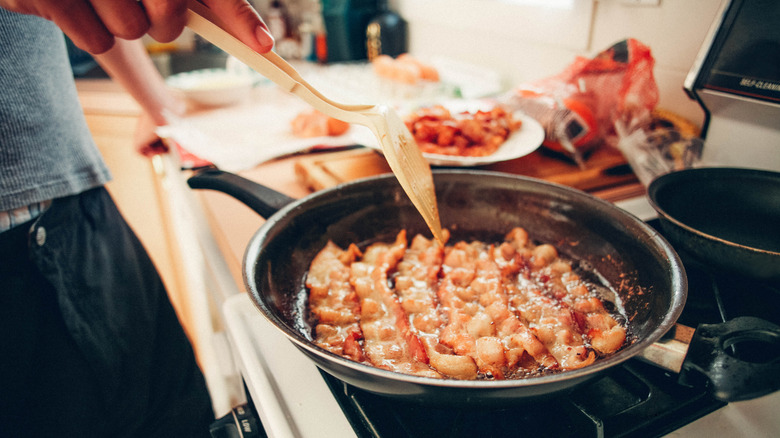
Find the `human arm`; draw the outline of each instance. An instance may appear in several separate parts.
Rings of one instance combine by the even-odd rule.
[[[137,39],[146,34],[161,42],[169,42],[180,35],[186,23],[186,8],[189,0],[0,0],[0,6],[10,11],[42,17],[55,23],[64,31],[77,46],[93,54],[104,53],[113,47],[116,37],[131,40]],[[265,24],[247,0],[201,0],[200,2],[208,7],[228,26],[232,29],[235,36],[254,50],[261,53],[269,52],[273,46],[273,39]]]
[[[182,115],[186,109],[186,103],[174,96],[166,86],[163,78],[153,63],[140,40],[125,40],[118,37],[113,47],[107,51],[94,57],[101,67],[135,99],[156,126],[162,126],[171,122],[171,117]]]

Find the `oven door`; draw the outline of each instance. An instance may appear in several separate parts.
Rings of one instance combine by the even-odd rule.
[[[298,349],[263,317],[247,294],[239,294],[227,299],[222,307],[227,332],[244,384],[269,437],[330,437],[337,438],[357,436],[317,367]]]

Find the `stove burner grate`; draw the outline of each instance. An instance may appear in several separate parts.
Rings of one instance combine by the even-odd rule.
[[[625,437],[651,437],[664,435],[725,405],[712,398],[704,390],[685,387],[676,383],[676,377],[650,365],[633,360],[611,370],[604,376],[577,388],[570,394],[553,399],[518,404],[504,408],[472,409],[423,407],[419,404],[376,395],[348,385],[328,375],[323,374],[358,436],[390,438],[400,437],[419,438],[435,436],[459,437],[490,436]]]

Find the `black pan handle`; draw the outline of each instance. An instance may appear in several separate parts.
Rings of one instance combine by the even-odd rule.
[[[199,171],[188,179],[188,185],[194,189],[208,189],[222,192],[235,198],[245,204],[260,215],[267,219],[287,205],[295,201],[295,199],[240,176],[214,168],[208,168]]]
[[[722,401],[734,401],[752,399],[780,390],[780,327],[763,319],[752,317],[739,317],[724,323],[699,325],[694,334],[680,372],[679,381],[683,384],[695,386],[703,384],[708,386],[713,396]]]

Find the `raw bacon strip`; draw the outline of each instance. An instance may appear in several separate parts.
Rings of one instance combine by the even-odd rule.
[[[505,370],[509,366],[504,350],[504,343],[515,331],[517,325],[512,326],[511,321],[516,318],[508,312],[506,295],[503,290],[502,281],[500,271],[493,261],[485,258],[484,254],[490,251],[490,247],[480,250],[476,264],[476,275],[470,286],[476,293],[476,298],[481,310],[480,315],[473,318],[469,328],[475,334],[483,334],[484,336],[478,338],[476,343],[477,351],[477,363],[481,370],[487,371],[496,378],[501,379],[505,378]]]
[[[349,281],[350,266],[361,254],[359,249],[353,244],[346,251],[329,241],[325,248],[312,260],[305,284],[309,289],[309,305],[311,313],[316,317],[315,336],[317,345],[336,354],[348,357],[358,362],[366,362],[363,350],[359,343],[363,336],[359,326],[359,301]]]
[[[585,315],[585,326],[587,330],[587,335],[590,339],[591,346],[602,355],[613,353],[618,350],[625,344],[626,338],[626,331],[625,327],[618,323],[605,309],[602,302],[594,297],[588,299],[578,301],[575,305],[576,315]]]
[[[395,280],[395,289],[398,295],[402,306],[409,316],[410,322],[420,336],[437,336],[442,322],[436,309],[437,305],[436,288],[443,258],[444,248],[420,235],[416,235],[398,265]]]
[[[440,342],[450,348],[456,354],[468,358],[473,364],[474,375],[470,378],[477,378],[476,338],[468,329],[468,325],[477,309],[473,302],[475,298],[466,287],[474,280],[476,270],[473,258],[473,252],[465,242],[458,242],[452,247],[446,249],[442,269],[444,276],[437,291],[438,298],[443,312],[447,318],[447,322],[441,332]]]
[[[556,359],[562,369],[576,369],[591,364],[595,359],[595,353],[587,348],[584,337],[568,305],[549,296],[539,285],[549,282],[549,272],[543,270],[558,258],[557,251],[550,245],[534,246],[522,237],[527,235],[524,231],[514,230],[506,237],[509,243],[525,261],[526,268],[517,275],[514,282],[508,285],[511,306]],[[504,247],[505,254],[512,249]]]
[[[508,280],[519,270],[519,263],[515,262],[511,264],[502,255],[502,249],[491,246],[487,248],[485,256],[481,256],[477,263],[477,277],[471,285],[479,292],[479,302],[489,317],[490,322],[496,329],[496,333],[504,348],[506,368],[513,371],[519,366],[523,368],[535,368],[539,365],[549,369],[557,368],[558,364],[556,360],[545,347],[510,309],[507,289],[507,285],[512,283]],[[524,354],[526,351],[533,361],[528,361]]]
[[[527,323],[531,330],[556,359],[562,369],[576,369],[591,364],[595,359],[595,354],[587,349],[582,335],[579,331],[572,315],[571,311],[558,305],[535,288],[519,288],[511,295],[510,302],[515,310]]]
[[[361,312],[360,325],[364,335],[364,349],[369,360],[377,367],[407,374],[431,377],[442,377],[427,365],[428,359],[423,346],[419,339],[411,329],[407,316],[397,298],[390,288],[388,282],[388,272],[395,268],[406,249],[406,233],[402,230],[393,244],[373,244],[365,252],[364,261],[352,263],[350,281],[360,299]]]

